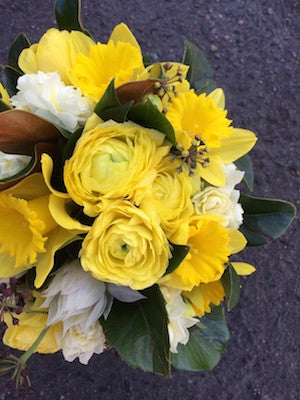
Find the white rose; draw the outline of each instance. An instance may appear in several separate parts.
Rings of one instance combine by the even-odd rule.
[[[0,180],[8,178],[14,176],[27,166],[29,162],[31,157],[30,156],[14,154],[7,154],[0,151]]]
[[[235,165],[232,163],[223,166],[226,177],[226,183],[225,187],[219,188],[209,186],[195,194],[192,199],[197,214],[214,214],[222,217],[225,219],[224,226],[237,229],[242,224],[243,218],[243,210],[241,206],[238,202],[240,194],[239,190],[234,190],[235,185],[241,182],[245,173],[237,170]]]
[[[71,86],[66,86],[61,80],[60,76],[55,72],[44,73],[40,71],[36,74],[26,74],[20,77],[17,85],[18,93],[11,98],[12,105],[18,109],[30,112],[59,126],[73,133],[80,125],[84,125],[88,117],[92,114],[93,108],[92,102],[86,98],[82,96],[80,89],[76,89]]]

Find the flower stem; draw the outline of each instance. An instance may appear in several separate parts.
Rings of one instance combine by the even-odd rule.
[[[33,344],[31,346],[20,358],[19,361],[25,364],[28,359],[29,359],[36,349],[46,334],[50,326],[49,326],[45,328],[44,328]]]

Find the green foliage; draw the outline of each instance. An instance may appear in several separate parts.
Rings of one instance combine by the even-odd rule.
[[[174,271],[181,263],[184,259],[188,253],[190,249],[189,246],[183,245],[179,245],[171,243],[172,253],[172,257],[169,261],[169,264],[167,269],[164,275],[166,275]]]
[[[2,70],[2,80],[3,84],[9,95],[11,97],[17,93],[17,79],[24,74],[10,66],[4,66]]]
[[[58,26],[60,30],[66,30],[70,31],[75,30],[80,31],[87,35],[91,37],[90,32],[83,28],[81,21],[80,13],[81,5],[81,0],[55,0],[55,14]]]
[[[10,107],[0,99],[0,112],[2,112],[10,110]]]
[[[8,58],[9,64],[12,67],[21,72],[18,65],[18,60],[19,56],[23,49],[28,48],[29,48],[31,44],[30,43],[27,37],[22,33],[20,34],[19,34],[10,47],[9,52]]]
[[[124,303],[120,302],[115,299],[110,313],[107,320],[101,319],[101,324],[104,330],[108,344],[116,350],[121,358],[125,360],[131,366],[140,368],[145,371],[155,372],[166,376],[170,376],[169,348],[169,343],[167,326],[168,322],[164,299],[157,284],[140,292],[147,298],[133,303]]]
[[[188,371],[195,371],[210,370],[214,368],[221,358],[221,353],[226,349],[226,343],[229,339],[229,332],[226,323],[223,307],[221,305],[217,307],[212,307],[211,313],[206,314],[200,319],[201,327],[195,326],[190,329],[190,337],[188,343],[185,345],[179,344],[177,348],[178,353],[172,353],[172,364],[176,369]]]
[[[224,273],[221,279],[221,283],[222,283],[224,289],[227,302],[227,307],[228,311],[229,311],[234,308],[237,304],[239,300],[240,296],[240,284],[239,277],[230,263],[224,272]]]
[[[244,176],[243,181],[247,187],[250,191],[253,191],[254,179],[253,167],[252,162],[250,156],[246,154],[234,162],[234,163],[238,169],[245,172]]]
[[[282,200],[257,198],[241,194],[240,200],[239,200],[244,210],[244,214],[243,223],[240,227],[240,231],[244,234],[248,242],[248,245],[253,246],[264,245],[279,237],[284,234],[284,233],[294,218],[296,213],[295,206],[291,203]]]
[[[184,41],[185,47],[182,63],[189,66],[189,69],[187,75],[187,79],[190,83],[191,87],[199,94],[203,92],[209,93],[217,87],[216,83],[211,79],[211,76],[213,71],[204,54],[198,47],[189,41]]]

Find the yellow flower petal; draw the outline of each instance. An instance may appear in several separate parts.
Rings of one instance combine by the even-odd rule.
[[[71,201],[71,199],[67,199],[56,196],[52,194],[49,200],[49,208],[52,215],[57,224],[62,227],[68,230],[76,230],[76,232],[72,232],[78,234],[83,233],[88,231],[91,227],[82,224],[78,221],[70,216],[67,212],[66,207]]]
[[[7,105],[11,108],[12,108],[10,100],[8,93],[1,83],[0,84],[0,90],[1,100]]]
[[[48,239],[45,245],[46,252],[38,255],[38,258],[36,264],[36,276],[34,284],[36,288],[41,287],[48,275],[52,269],[54,264],[54,256],[56,251],[63,246],[67,244],[70,240],[74,239],[74,232],[71,232],[59,227],[51,231],[48,235]]]
[[[245,275],[249,275],[256,271],[256,268],[250,264],[241,262],[231,262],[231,264],[235,270],[237,274],[242,276]]]
[[[109,41],[113,41],[115,45],[120,41],[128,43],[135,47],[141,52],[141,49],[135,37],[126,24],[122,23],[121,23],[117,25],[116,25],[113,30],[110,36]]]
[[[20,55],[18,61],[19,66],[20,68],[24,73],[31,74],[37,73],[39,69],[39,67],[36,56],[36,50],[37,52],[38,43],[34,44],[28,48],[23,50]]]
[[[200,165],[198,165],[197,170],[197,174],[199,174],[201,178],[202,178],[209,183],[215,186],[221,187],[225,186],[226,182],[226,178],[220,157],[214,156],[215,157],[210,157],[210,160],[208,164],[205,168]]]
[[[221,88],[217,88],[208,95],[214,102],[217,107],[218,108],[224,110],[225,108],[225,96],[224,92]]]
[[[192,304],[197,316],[202,316],[206,313],[211,311],[211,304],[215,305],[219,305],[223,299],[225,294],[224,291],[223,286],[220,280],[212,282],[205,284],[200,284],[198,287],[194,287],[192,291],[184,291],[183,294]]]
[[[235,254],[235,253],[239,252],[244,249],[247,243],[247,241],[245,237],[241,232],[236,229],[232,228],[227,228],[227,232],[230,240],[229,239],[229,244],[228,246],[231,252],[231,254]]]
[[[46,184],[48,188],[53,194],[57,196],[66,199],[71,197],[66,193],[60,192],[53,188],[51,184],[51,180],[53,169],[53,161],[51,157],[48,154],[44,153],[41,158],[41,163],[43,176]]]
[[[5,193],[13,195],[15,197],[19,197],[26,200],[30,200],[47,195],[49,192],[41,174],[42,173],[35,173],[26,177],[21,181],[12,187],[5,190]]]
[[[10,257],[9,254],[5,253],[7,254],[0,254],[0,278],[9,278],[17,275],[27,270],[31,267],[27,265],[20,267],[15,268],[15,259],[14,257]]]
[[[232,134],[228,137],[221,137],[221,146],[218,148],[211,149],[210,152],[211,155],[218,155],[221,159],[224,164],[230,163],[236,160],[246,154],[252,149],[255,144],[257,139],[254,133],[248,130],[234,128]]]

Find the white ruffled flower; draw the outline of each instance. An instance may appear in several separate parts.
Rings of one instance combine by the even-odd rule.
[[[40,71],[36,74],[26,74],[20,77],[17,85],[18,93],[11,98],[12,105],[18,109],[30,112],[59,126],[73,133],[80,125],[85,125],[86,119],[93,113],[93,105],[91,101],[85,97],[83,97],[80,89],[76,89],[72,86],[66,86],[61,80],[60,76],[55,72],[44,73]]]
[[[233,163],[223,166],[226,177],[226,187],[218,188],[211,186],[207,186],[204,190],[200,191],[193,196],[192,201],[194,203],[196,214],[213,214],[224,218],[226,220],[222,224],[229,228],[237,228],[243,223],[243,210],[241,206],[238,202],[241,193],[237,190],[233,190],[235,186],[242,181],[244,175],[244,172],[237,170],[235,165]]]
[[[189,339],[189,332],[188,328],[193,326],[200,321],[196,318],[188,317],[186,314],[188,307],[183,300],[181,296],[181,290],[168,287],[164,286],[160,286],[160,289],[163,295],[166,302],[166,308],[169,320],[168,327],[169,338],[170,344],[170,351],[173,353],[177,353],[177,347],[178,343],[185,345]]]
[[[43,294],[45,301],[41,307],[48,307],[48,319],[47,324],[51,325],[62,320],[63,327],[57,338],[58,344],[62,347],[63,354],[67,361],[72,361],[77,357],[79,357],[80,362],[86,364],[94,353],[100,354],[104,349],[105,345],[105,338],[99,319],[103,314],[106,318],[112,306],[112,297],[106,293],[106,287],[105,283],[95,279],[89,272],[85,272],[81,267],[79,260],[74,260],[59,270],[50,284]]]
[[[14,154],[7,154],[0,151],[0,180],[8,178],[17,174],[18,173],[27,166],[29,162],[31,157],[30,156]]]

